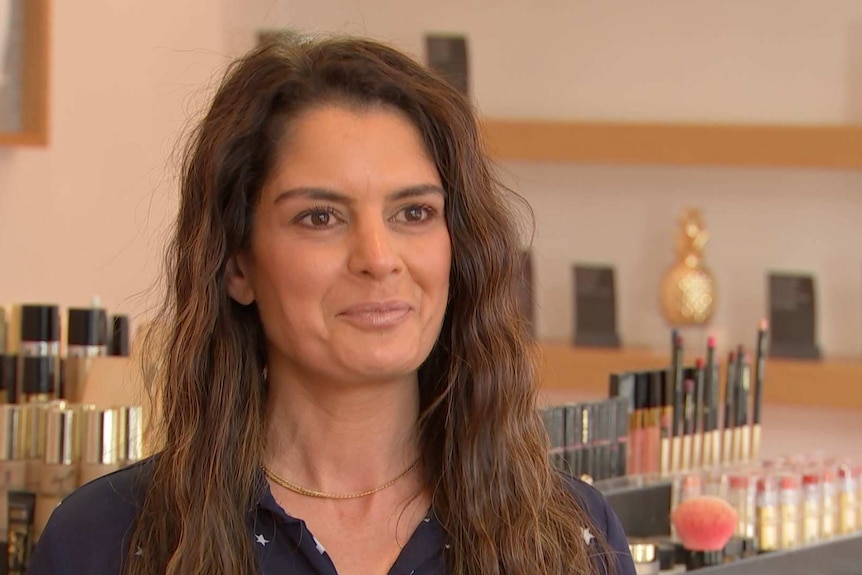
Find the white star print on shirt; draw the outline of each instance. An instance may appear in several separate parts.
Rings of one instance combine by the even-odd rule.
[[[266,539],[264,535],[263,534],[259,534],[257,535],[256,536],[256,542],[261,545],[265,547],[270,541]]]
[[[322,544],[318,541],[316,537],[312,536],[313,539],[317,550],[321,555],[325,553],[326,551]]]
[[[583,537],[587,545],[590,545],[595,538],[593,534],[590,532],[589,528],[584,528],[583,531]]]

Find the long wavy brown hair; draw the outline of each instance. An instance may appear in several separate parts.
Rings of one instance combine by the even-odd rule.
[[[420,405],[419,432],[425,480],[432,495],[433,508],[449,537],[448,570],[453,575],[550,575],[592,573],[596,567],[581,534],[589,519],[549,463],[547,436],[536,411],[537,353],[517,309],[513,284],[521,233],[513,195],[495,180],[472,105],[442,79],[400,51],[374,41],[353,38],[288,39],[257,48],[230,66],[208,111],[191,138],[183,162],[179,211],[167,258],[168,296],[160,314],[159,377],[161,451],[152,461],[146,491],[130,543],[130,559],[138,548],[145,549],[145,561],[127,560],[127,575],[229,575],[258,573],[247,520],[257,501],[265,436],[266,366],[265,342],[257,309],[235,303],[226,292],[227,259],[249,245],[253,211],[290,119],[310,107],[334,103],[389,106],[406,114],[420,131],[448,194],[446,214],[453,250],[449,304],[438,341],[419,371]]]

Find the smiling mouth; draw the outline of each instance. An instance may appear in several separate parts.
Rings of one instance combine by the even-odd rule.
[[[395,302],[365,303],[352,306],[339,314],[342,319],[357,327],[368,329],[392,327],[402,323],[412,311],[411,306],[405,302],[399,301]]]

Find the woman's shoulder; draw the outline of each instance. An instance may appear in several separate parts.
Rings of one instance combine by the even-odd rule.
[[[146,460],[97,479],[81,487],[65,498],[53,512],[38,542],[27,575],[80,574],[106,575],[119,573],[127,550],[133,526],[146,488],[150,460]]]
[[[590,546],[594,537],[602,537],[616,557],[617,565],[615,571],[618,575],[634,574],[635,570],[630,553],[626,533],[617,515],[602,493],[595,487],[570,475],[562,474],[563,480],[569,491],[573,495],[592,523],[592,526],[585,526],[583,535],[586,542]],[[592,529],[596,529],[599,533],[593,533]]]

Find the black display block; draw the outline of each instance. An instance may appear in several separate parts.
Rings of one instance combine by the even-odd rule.
[[[770,341],[769,350],[770,356],[800,359],[820,359],[820,351],[816,342],[816,302],[815,281],[812,275],[772,273],[769,276]]]
[[[467,41],[464,36],[452,35],[427,34],[425,38],[427,63],[430,68],[438,73],[464,95],[469,95],[469,73],[467,49]]]
[[[671,533],[670,516],[672,489],[671,481],[662,479],[646,480],[638,476],[625,476],[595,483],[595,487],[602,493],[618,517],[628,537],[637,538],[666,537]]]
[[[615,276],[614,269],[608,266],[586,265],[574,265],[573,269],[574,281],[574,300],[575,328],[574,342],[575,346],[620,348],[620,339],[617,333],[616,318],[616,305]]]

